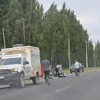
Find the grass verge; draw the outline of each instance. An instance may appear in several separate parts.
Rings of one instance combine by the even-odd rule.
[[[90,68],[85,68],[85,72],[89,72],[93,71],[100,70],[100,67],[92,67]],[[70,73],[69,69],[64,69],[60,72],[65,73],[70,74]]]
[[[100,67],[93,67],[89,68],[85,68],[86,73],[88,71],[93,71],[100,70]]]

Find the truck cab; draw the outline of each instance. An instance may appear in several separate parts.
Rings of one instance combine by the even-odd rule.
[[[25,85],[25,80],[30,80],[30,79],[34,82],[32,83],[36,83],[36,78],[39,77],[41,68],[40,64],[40,60],[39,49],[34,47],[28,46],[26,47],[16,47],[8,49],[3,49],[2,52],[2,59],[0,69],[0,85],[17,85],[21,87],[24,87]]]

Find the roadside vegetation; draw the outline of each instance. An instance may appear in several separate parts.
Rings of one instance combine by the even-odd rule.
[[[88,72],[100,70],[100,67],[93,67],[89,68],[85,68],[85,72]],[[70,73],[69,69],[64,69],[60,72],[65,73],[70,74]]]
[[[43,5],[41,4],[36,0],[0,0],[0,49],[4,48],[3,37],[2,32],[3,34],[3,30],[1,29],[4,29],[4,31],[6,46],[8,48],[12,47],[13,44],[24,44],[24,46],[28,45],[35,46],[40,48],[41,60],[43,60],[45,58],[49,59],[52,65],[54,66],[57,64],[62,64],[63,68],[67,69],[69,65],[68,58],[68,38],[70,41],[70,52],[71,64],[73,63],[75,59],[78,59],[85,67],[86,61],[86,40],[88,43],[88,60],[89,66],[94,66],[98,63],[99,66],[99,61],[100,55],[99,53],[100,45],[99,41],[95,52],[95,54],[93,49],[93,44],[91,40],[89,40],[89,36],[87,31],[80,22],[72,9],[68,8],[65,3],[63,3],[61,11],[57,9],[57,5],[54,3],[52,3],[49,9],[45,12],[44,11]],[[97,56],[96,54],[97,52],[98,54]]]

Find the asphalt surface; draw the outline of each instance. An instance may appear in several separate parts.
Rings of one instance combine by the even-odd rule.
[[[21,89],[17,88],[8,88],[10,87],[2,88],[0,90],[0,100],[100,100],[100,71],[93,71],[95,72],[91,72],[85,73],[80,75],[80,77],[75,77],[75,75],[71,75],[65,78],[60,78],[52,80],[51,81],[51,86],[46,85],[45,82],[40,82],[40,83],[36,85],[32,85],[31,83],[26,85],[25,88]]]

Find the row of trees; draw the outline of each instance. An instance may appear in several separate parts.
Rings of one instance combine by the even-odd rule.
[[[0,49],[3,48],[3,43],[2,28],[4,28],[5,37],[6,41],[6,47],[12,47],[13,44],[20,44],[36,46],[40,48],[41,52],[41,60],[43,60],[45,58],[49,59],[53,65],[56,65],[58,63],[64,64],[62,65],[67,68],[68,68],[68,37],[70,40],[71,60],[71,63],[73,63],[75,59],[77,59],[85,65],[86,61],[86,43],[84,42],[88,41],[88,52],[89,66],[94,66],[94,56],[93,45],[89,38],[87,31],[85,30],[79,20],[77,20],[76,16],[74,13],[74,11],[66,7],[66,4],[64,3],[61,10],[60,11],[57,9],[57,5],[54,3],[51,5],[47,12],[44,12],[43,9],[43,5],[41,4],[36,0],[0,0]]]
[[[100,58],[100,51],[99,53],[100,49],[100,42],[98,41],[95,45],[94,55],[95,61],[95,66],[100,66],[100,60],[99,62]]]

